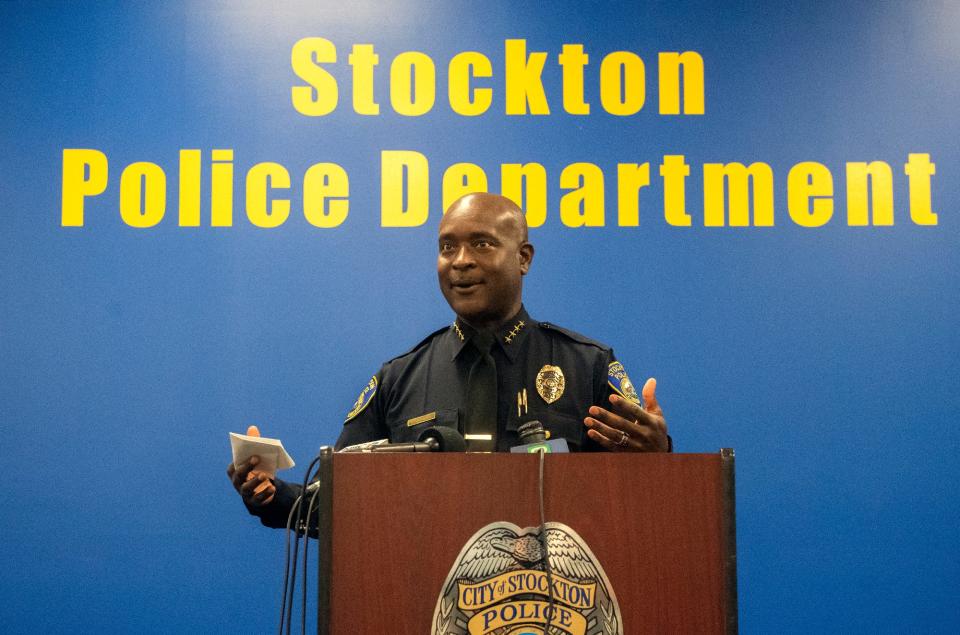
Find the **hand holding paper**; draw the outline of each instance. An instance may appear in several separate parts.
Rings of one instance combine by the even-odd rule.
[[[279,439],[261,437],[258,428],[250,425],[246,435],[230,432],[230,438],[233,456],[233,464],[238,470],[241,463],[248,461],[253,455],[260,458],[256,471],[264,473],[271,477],[275,476],[276,471],[291,468],[296,464],[286,451]]]
[[[246,436],[230,432],[233,460],[228,466],[227,474],[233,485],[247,505],[258,506],[270,504],[276,492],[276,486],[271,480],[277,469],[286,469],[294,465],[293,460],[285,450],[279,440],[261,437],[257,426],[249,426]]]

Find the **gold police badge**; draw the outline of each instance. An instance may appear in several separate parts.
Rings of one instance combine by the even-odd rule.
[[[546,522],[546,554],[539,527],[520,528],[510,522],[496,522],[483,527],[470,538],[451,569],[441,591],[434,613],[431,635],[543,635],[547,630],[552,635],[623,635],[624,630],[618,601],[608,578],[590,548],[572,528],[560,523]],[[544,563],[548,557],[550,565],[549,573]]]
[[[540,396],[549,404],[555,402],[562,396],[565,386],[565,380],[563,372],[558,366],[544,365],[538,373],[535,381],[537,390]]]

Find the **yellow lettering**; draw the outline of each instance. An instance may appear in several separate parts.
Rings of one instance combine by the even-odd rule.
[[[338,89],[336,79],[325,69],[318,64],[336,62],[337,54],[335,45],[328,40],[318,37],[302,38],[294,44],[291,51],[291,65],[294,73],[308,84],[307,86],[292,86],[291,95],[293,107],[301,114],[314,117],[328,114],[336,108],[338,101]]]
[[[381,226],[386,227],[413,227],[422,225],[427,221],[429,212],[429,167],[427,159],[423,154],[412,151],[381,151]]]
[[[659,170],[659,174],[663,177],[664,189],[664,216],[669,225],[686,227],[691,225],[691,216],[685,211],[685,179],[690,173],[690,167],[686,164],[684,155],[665,155]]]
[[[833,198],[833,181],[832,176],[828,168],[820,163],[812,162],[802,162],[793,166],[788,175],[788,207],[790,216],[795,223],[804,227],[819,227],[827,223],[831,219],[834,209]],[[810,202],[812,198],[812,209]]]
[[[682,53],[670,52],[659,53],[659,114],[670,115],[680,114],[680,69],[683,68],[683,113],[689,115],[702,115],[705,111],[704,64],[701,55],[690,50]]]
[[[99,195],[105,191],[108,180],[108,160],[105,154],[97,150],[87,149],[64,149],[62,164],[62,197],[61,226],[84,226],[84,206],[86,197]]]
[[[143,228],[155,226],[164,217],[166,198],[166,178],[161,166],[147,162],[137,162],[129,165],[122,171],[120,186],[120,210],[123,221],[132,227]]]
[[[639,214],[640,210],[639,199],[639,189],[650,185],[650,176],[649,163],[642,164],[618,164],[618,225],[623,226],[639,226]]]
[[[892,170],[886,162],[875,161],[868,164],[861,162],[850,162],[846,163],[848,226],[865,226],[870,224],[870,202],[872,202],[872,224],[876,226],[886,226],[893,225],[893,201]],[[868,181],[870,186],[868,194]]]
[[[451,108],[456,113],[466,116],[476,116],[485,113],[489,108],[492,102],[492,88],[479,88],[471,91],[470,81],[474,77],[491,77],[493,73],[490,60],[483,54],[471,51],[459,53],[451,59],[449,66],[448,95]]]
[[[280,164],[269,162],[263,162],[255,165],[248,171],[246,178],[246,211],[248,218],[253,225],[263,228],[274,228],[284,223],[288,219],[290,208],[290,201],[286,199],[280,199],[270,202],[268,210],[268,189],[290,189],[290,177],[288,171]]]
[[[474,192],[488,192],[487,177],[484,171],[480,166],[470,163],[458,163],[452,165],[445,171],[442,182],[443,200],[442,209],[447,210],[451,204],[462,196]]]
[[[545,167],[538,163],[529,163],[525,164],[502,164],[501,169],[501,181],[503,195],[513,201],[525,211],[528,227],[538,227],[543,225],[546,219],[547,211],[547,177]]]
[[[349,180],[346,171],[339,165],[332,163],[318,163],[310,166],[304,175],[303,186],[303,209],[305,218],[311,225],[321,228],[332,228],[341,225],[347,217],[349,210]],[[326,199],[331,199],[328,207]]]
[[[544,52],[531,53],[528,60],[526,49],[526,40],[520,39],[505,40],[505,103],[507,115],[525,115],[529,113],[535,115],[546,115],[550,113],[543,86],[541,76],[547,56]]]
[[[605,110],[611,114],[622,116],[633,115],[641,109],[645,101],[645,68],[642,59],[634,53],[623,51],[617,51],[606,56],[601,63],[600,76],[600,90],[601,102]]]
[[[560,188],[574,190],[561,197],[560,210],[561,221],[569,227],[592,226],[604,226],[604,180],[602,170],[596,165],[589,163],[573,163],[564,168],[560,177]]]
[[[233,225],[233,177],[234,173],[233,160],[233,150],[227,149],[214,149],[212,153],[211,178],[211,227],[228,227]]]
[[[356,113],[363,115],[378,115],[380,111],[374,97],[374,69],[379,63],[379,56],[375,53],[373,44],[355,44],[352,49],[352,53],[348,58],[348,63],[352,67],[353,87],[353,107]]]
[[[905,173],[909,178],[909,195],[911,220],[918,225],[938,225],[938,216],[932,209],[931,182],[932,175],[936,174],[936,165],[930,161],[930,154],[918,154],[910,153],[908,157],[908,161],[905,165]]]
[[[558,60],[562,68],[563,86],[563,102],[565,111],[571,114],[580,115],[589,115],[591,106],[584,101],[584,67],[589,63],[589,56],[584,53],[583,45],[577,44],[564,44]]]
[[[725,183],[729,183],[729,227],[750,227],[750,196],[752,183],[753,215],[753,226],[774,226],[773,172],[769,165],[757,161],[746,168],[741,162],[724,164],[708,163],[703,165],[704,183],[704,216],[705,226],[722,227],[725,223]]]
[[[420,52],[410,51],[399,54],[393,61],[391,65],[391,102],[394,109],[398,114],[409,116],[420,116],[430,111],[435,103],[435,67],[433,61],[426,55]]]
[[[201,212],[200,208],[201,198],[201,162],[202,158],[200,150],[180,150],[179,198],[179,217],[178,224],[182,227],[199,227],[201,222]]]

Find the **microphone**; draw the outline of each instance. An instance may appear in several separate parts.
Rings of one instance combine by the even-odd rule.
[[[424,452],[466,452],[466,442],[463,436],[455,429],[444,426],[433,426],[426,429],[421,433],[416,442],[400,443],[388,443],[386,439],[345,447],[340,452],[353,453],[357,452],[368,453],[395,453]]]
[[[419,437],[419,441],[431,444],[436,444],[432,451],[447,452],[456,452],[454,453],[466,452],[467,447],[465,437],[461,435],[457,429],[445,426],[432,426],[424,430]]]
[[[537,420],[531,420],[519,426],[518,433],[521,444],[510,448],[510,453],[533,453],[537,452],[556,453],[569,453],[569,447],[565,438],[548,439],[542,423]]]
[[[375,447],[389,444],[389,439],[384,438],[372,441],[355,444],[344,447],[337,452],[339,453],[351,453],[370,452]]]
[[[526,444],[544,442],[547,438],[542,423],[537,420],[531,420],[519,426],[518,431],[518,435],[522,444]]]

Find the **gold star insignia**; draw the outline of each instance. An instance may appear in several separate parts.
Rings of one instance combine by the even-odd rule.
[[[525,326],[525,322],[521,319],[518,323],[513,326],[511,330],[504,338],[505,344],[510,344],[513,340]]]

